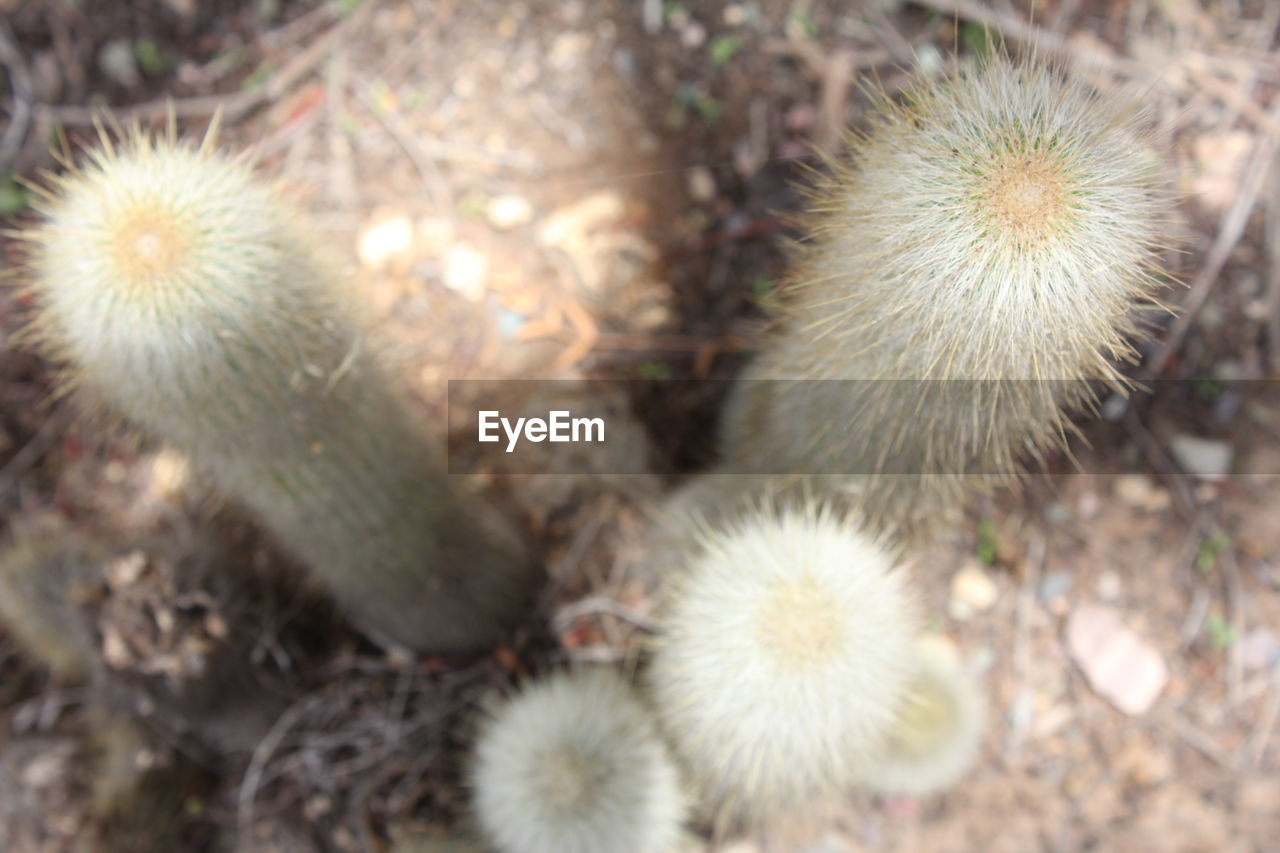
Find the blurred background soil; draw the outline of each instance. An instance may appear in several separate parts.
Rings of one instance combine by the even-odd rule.
[[[5,122],[0,138],[0,210],[13,228],[34,218],[22,183],[58,166],[49,151],[94,143],[94,117],[161,128],[168,117],[198,138],[220,114],[223,145],[251,149],[311,215],[356,285],[376,346],[408,386],[425,422],[444,423],[447,379],[620,377],[652,380],[732,377],[773,314],[805,175],[864,121],[872,85],[896,94],[913,73],[935,73],[954,55],[1035,48],[1101,88],[1141,91],[1182,196],[1167,299],[1183,313],[1148,317],[1157,332],[1129,373],[1139,379],[1179,379],[1133,407],[1113,400],[1100,419],[1083,417],[1075,451],[1088,475],[1058,457],[1021,492],[973,504],[914,566],[937,630],[983,667],[993,710],[981,762],[956,789],[934,798],[863,799],[805,843],[810,851],[1280,850],[1280,477],[1233,473],[1280,470],[1280,396],[1266,383],[1280,368],[1280,59],[1280,4],[1261,0],[996,0],[870,0],[502,2],[495,0],[152,0],[0,0]],[[652,622],[640,564],[655,500],[702,463],[720,399],[691,385],[665,395],[658,386],[618,400],[626,453],[648,455],[652,475],[480,480],[515,502],[544,552],[552,583],[521,638],[480,661],[407,660],[371,646],[332,619],[282,605],[254,623],[253,662],[286,709],[252,749],[210,761],[155,716],[143,763],[165,758],[199,767],[181,787],[181,846],[198,851],[233,835],[246,850],[376,850],[405,831],[443,826],[462,811],[455,763],[472,705],[487,687],[564,660],[632,662]],[[242,518],[184,481],[183,460],[82,416],[73,403],[52,399],[54,370],[15,338],[31,304],[18,286],[0,290],[0,523],[47,513],[140,537],[211,518],[255,570],[284,565]],[[0,634],[0,801],[8,783],[34,796],[45,850],[77,849],[93,774],[78,736],[89,726],[83,690],[54,686]],[[767,839],[738,839],[714,849],[743,853],[771,848]],[[6,266],[21,263],[21,246],[3,237]]]

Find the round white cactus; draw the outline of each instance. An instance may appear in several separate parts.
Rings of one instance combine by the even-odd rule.
[[[616,674],[604,670],[558,675],[531,683],[497,708],[478,739],[470,770],[475,818],[484,837],[500,853],[666,853],[679,838],[686,805],[675,766],[657,732],[650,713]]]
[[[971,767],[978,753],[984,731],[986,704],[975,677],[964,665],[952,647],[940,638],[925,637],[917,644],[913,672],[893,723],[880,748],[861,775],[861,781],[869,788],[886,793],[928,794],[952,785]]]
[[[916,622],[901,572],[884,544],[863,534],[854,523],[811,504],[807,507],[757,512],[706,534],[701,547],[677,572],[661,610],[663,629],[648,674],[659,721],[703,806],[720,829],[776,825],[807,817],[849,789],[861,759],[873,751],[892,722],[907,683]]]

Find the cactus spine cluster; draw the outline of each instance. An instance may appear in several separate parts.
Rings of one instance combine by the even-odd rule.
[[[927,476],[861,478],[867,511],[878,516],[910,515],[922,491],[954,496],[965,486],[963,475],[1010,478],[1022,453],[1059,443],[1070,428],[1063,413],[1093,399],[1088,380],[1120,383],[1113,361],[1130,355],[1134,307],[1150,304],[1157,281],[1154,264],[1170,208],[1142,130],[1142,110],[1124,98],[1104,96],[1049,66],[996,53],[982,62],[913,86],[899,104],[883,98],[865,135],[853,141],[849,156],[815,192],[807,233],[785,294],[790,311],[781,334],[746,374],[746,381],[727,408],[725,454],[730,468],[770,473]]]
[[[221,489],[249,507],[278,540],[316,574],[351,618],[367,632],[416,650],[453,651],[491,643],[502,623],[516,616],[525,597],[531,562],[525,543],[504,517],[450,488],[441,450],[426,439],[364,345],[351,300],[343,296],[322,251],[280,191],[257,180],[248,162],[219,154],[208,138],[201,147],[136,132],[117,149],[106,141],[82,168],[58,179],[40,203],[44,222],[30,237],[32,281],[41,311],[37,330],[47,350],[68,364],[70,378],[138,426],[187,453]]]
[[[913,661],[913,672],[892,724],[874,758],[861,775],[861,782],[871,789],[887,793],[929,794],[951,785],[969,768],[978,754],[985,723],[985,702],[975,678],[965,667],[953,648],[939,638],[925,637],[918,642]]]
[[[893,555],[847,520],[812,503],[808,507],[756,512],[707,532],[700,551],[682,567],[662,602],[662,631],[650,665],[649,681],[659,721],[701,804],[720,830],[779,825],[808,818],[852,786],[859,767],[891,724],[908,679],[916,620]]]
[[[605,670],[556,675],[527,684],[519,693],[496,708],[478,737],[470,771],[475,817],[481,833],[497,853],[667,853],[679,838],[686,805],[675,766],[658,734],[651,715],[617,674]]]
[[[0,556],[0,625],[18,641],[34,659],[48,666],[56,680],[68,681],[90,675],[96,660],[96,642],[91,621],[81,607],[102,581],[101,569],[106,556],[96,544],[58,525],[38,524],[16,531],[14,542]]]

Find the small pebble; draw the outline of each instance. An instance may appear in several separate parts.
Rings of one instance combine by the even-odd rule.
[[[715,180],[711,170],[703,166],[692,168],[687,174],[687,184],[689,193],[694,200],[700,202],[707,202],[715,199],[717,191]]]
[[[747,22],[748,18],[748,12],[742,5],[734,3],[726,6],[722,13],[722,20],[728,26],[739,26]]]
[[[804,133],[811,129],[816,123],[818,119],[818,112],[814,105],[807,103],[798,103],[789,108],[784,115],[783,121],[787,130],[797,133]]]
[[[556,37],[548,56],[548,63],[554,68],[561,70],[570,70],[578,64],[581,57],[590,50],[592,43],[591,37],[587,33],[577,32],[565,32]]]
[[[444,253],[456,238],[456,229],[452,222],[447,219],[436,217],[424,217],[417,222],[415,228],[417,241],[421,251],[429,255],[436,256]]]
[[[1173,763],[1168,753],[1145,743],[1129,742],[1114,759],[1114,765],[1127,780],[1146,787],[1158,785],[1168,780],[1174,771]]]
[[[515,338],[519,332],[529,319],[523,314],[505,307],[501,307],[499,313],[497,326],[501,337],[508,340]]]
[[[533,217],[533,209],[531,203],[525,198],[515,195],[503,195],[490,200],[486,207],[486,218],[493,227],[502,230],[509,230],[529,223]]]
[[[1122,503],[1135,508],[1144,508],[1149,500],[1154,488],[1149,479],[1141,474],[1119,476],[1114,480],[1113,489],[1116,496]]]
[[[1267,320],[1270,316],[1270,305],[1268,300],[1260,299],[1251,299],[1245,302],[1243,312],[1246,318],[1255,322],[1262,322]]]
[[[956,573],[952,580],[949,612],[955,618],[962,621],[972,618],[975,614],[991,607],[997,599],[999,594],[997,586],[987,573],[975,564],[970,564]]]
[[[485,255],[467,243],[459,243],[452,246],[444,255],[442,280],[446,287],[473,301],[478,301],[484,296],[488,271],[488,260]]]
[[[707,31],[705,27],[696,21],[691,21],[680,30],[680,39],[683,46],[690,49],[694,49],[703,45],[707,38]]]
[[[1180,466],[1189,474],[1207,482],[1214,482],[1220,480],[1230,473],[1234,452],[1233,446],[1226,442],[1201,438],[1185,434],[1177,434],[1168,441],[1168,448]]]
[[[1264,627],[1257,627],[1248,631],[1240,640],[1239,652],[1242,666],[1247,670],[1263,670],[1280,665],[1280,639],[1270,630]]]
[[[1054,604],[1064,597],[1072,589],[1073,581],[1071,574],[1065,571],[1057,570],[1045,575],[1040,581],[1037,591],[1037,596],[1041,604],[1047,606]]]
[[[378,267],[399,256],[407,254],[412,244],[413,236],[413,229],[408,218],[403,216],[395,216],[375,223],[365,228],[358,237],[357,254],[362,264],[367,267]]]
[[[1119,598],[1123,590],[1122,581],[1116,572],[1107,569],[1096,580],[1096,590],[1099,597],[1106,601],[1114,601]]]
[[[1122,712],[1134,716],[1143,714],[1150,710],[1166,686],[1169,675],[1164,659],[1146,640],[1126,627],[1119,611],[1103,605],[1083,605],[1073,610],[1067,624],[1067,644],[1072,658],[1084,673],[1092,689]]]
[[[128,40],[113,40],[105,43],[100,50],[98,56],[98,69],[112,81],[125,88],[133,88],[141,82],[141,75],[139,71],[133,46]]]
[[[1059,501],[1052,503],[1046,508],[1045,513],[1046,520],[1055,525],[1064,523],[1070,520],[1071,516],[1071,509],[1064,503]]]

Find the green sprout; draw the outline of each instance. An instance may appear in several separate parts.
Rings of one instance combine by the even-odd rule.
[[[713,64],[718,68],[724,68],[743,48],[742,39],[735,35],[726,35],[715,38],[710,44],[710,54]]]
[[[1195,560],[1195,566],[1201,574],[1209,574],[1216,567],[1220,556],[1230,543],[1228,536],[1224,533],[1219,531],[1204,539],[1200,542]]]
[[[1238,633],[1234,625],[1217,613],[1210,613],[1205,618],[1203,626],[1211,644],[1216,648],[1220,649],[1228,647],[1237,639]]]
[[[26,193],[20,185],[15,181],[11,171],[6,171],[0,179],[0,216],[11,216],[21,213],[29,205]]]
[[[173,58],[165,52],[152,40],[143,38],[135,41],[133,46],[136,59],[143,73],[150,77],[167,72],[173,65]]]
[[[990,518],[983,518],[978,524],[978,541],[976,553],[977,558],[986,565],[990,565],[995,562],[998,546],[995,522]]]

